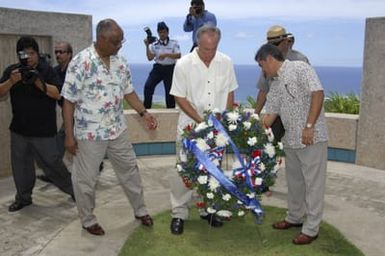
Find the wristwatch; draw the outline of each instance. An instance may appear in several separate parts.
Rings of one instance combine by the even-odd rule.
[[[311,123],[307,123],[306,126],[306,128],[312,128],[313,126],[313,124]]]
[[[142,118],[145,114],[146,112],[147,114],[147,110],[145,108],[143,111],[139,112],[139,114]]]

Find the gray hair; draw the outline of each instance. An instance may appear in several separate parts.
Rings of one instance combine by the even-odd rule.
[[[202,35],[202,34],[210,32],[212,32],[216,34],[218,38],[218,42],[220,41],[221,37],[221,30],[217,27],[213,25],[209,24],[205,24],[207,25],[204,25],[197,30],[197,35],[196,33],[198,43],[200,39]]]
[[[118,26],[117,22],[115,20],[111,19],[103,19],[105,20],[101,20],[97,25],[96,30],[96,36],[97,38],[102,35],[106,34],[107,32],[111,31],[112,27],[114,26]]]
[[[262,60],[266,60],[269,55],[270,55],[275,59],[283,62],[285,59],[282,53],[277,46],[276,46],[272,44],[268,43],[263,45],[262,45],[257,52],[255,56],[255,61],[258,62]]]

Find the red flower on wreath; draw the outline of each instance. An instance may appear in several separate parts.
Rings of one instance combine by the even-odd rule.
[[[198,208],[205,208],[205,203],[201,201],[202,202],[197,202],[196,205]]]
[[[261,151],[260,150],[256,150],[254,151],[253,151],[251,155],[252,155],[253,158],[260,157],[261,155]]]

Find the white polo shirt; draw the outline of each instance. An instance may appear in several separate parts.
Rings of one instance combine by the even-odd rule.
[[[150,50],[154,55],[155,53],[155,62],[162,65],[170,65],[175,64],[176,60],[177,59],[169,58],[159,59],[160,54],[170,54],[181,53],[179,45],[177,41],[175,40],[167,40],[167,44],[163,44],[165,43],[159,40],[158,40],[154,43],[150,45]]]
[[[199,57],[196,48],[194,51],[184,56],[177,61],[174,71],[172,85],[170,92],[171,95],[186,98],[195,110],[202,116],[205,110],[210,110],[217,109],[221,111],[227,110],[226,109],[228,94],[233,91],[238,87],[233,64],[230,58],[224,54],[217,51],[215,56],[211,62],[208,68]],[[181,111],[178,122],[178,134],[182,134],[184,126],[195,122],[182,111]]]

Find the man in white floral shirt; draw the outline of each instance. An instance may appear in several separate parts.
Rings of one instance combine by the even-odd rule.
[[[61,94],[65,99],[63,108],[65,131],[65,147],[74,157],[72,173],[72,180],[79,214],[83,228],[93,235],[104,235],[104,230],[98,223],[93,211],[95,207],[95,188],[97,180],[99,164],[107,153],[119,180],[134,210],[135,218],[139,219],[143,225],[152,226],[153,222],[147,211],[143,197],[143,190],[136,160],[136,156],[131,143],[127,140],[128,136],[126,120],[123,114],[123,101],[126,100],[140,115],[149,129],[156,129],[157,121],[151,114],[147,112],[134,90],[131,81],[131,74],[126,60],[121,56],[117,54],[124,41],[122,28],[113,20],[107,19],[99,22],[96,29],[96,42],[75,56],[69,64],[65,81]]]
[[[286,157],[285,165],[288,190],[288,213],[286,219],[273,224],[274,229],[285,229],[302,226],[301,233],[293,239],[293,244],[308,244],[312,242],[318,237],[319,227],[322,218],[327,162],[327,143],[328,137],[323,108],[324,93],[318,77],[313,68],[303,61],[293,61],[285,60],[280,50],[272,44],[265,44],[258,51],[255,58],[267,77],[275,77],[278,82],[273,84],[267,96],[266,114],[263,120],[266,126],[270,126],[279,114],[285,129],[285,135],[282,140]]]

